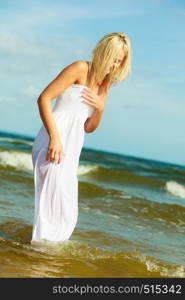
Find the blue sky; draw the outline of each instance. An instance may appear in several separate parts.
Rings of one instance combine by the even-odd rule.
[[[35,137],[42,124],[36,102],[39,94],[58,74],[65,66],[76,60],[89,60],[92,49],[102,36],[111,32],[124,32],[130,37],[132,48],[132,75],[122,82],[112,88],[107,100],[100,127],[94,132],[85,136],[84,147],[102,150],[185,165],[185,103],[184,99],[185,73],[185,42],[184,38],[185,20],[185,2],[173,0],[124,0],[64,1],[54,0],[37,1],[5,1],[0,4],[0,17],[1,21],[0,34],[0,58],[1,66],[0,79],[1,83],[0,100],[1,117],[0,124],[1,130],[30,135]]]

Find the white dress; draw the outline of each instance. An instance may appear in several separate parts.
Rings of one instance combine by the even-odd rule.
[[[68,240],[70,237],[76,225],[78,216],[78,180],[77,175],[80,155],[84,140],[84,124],[86,120],[94,111],[94,107],[84,102],[84,98],[81,97],[81,92],[85,86],[78,84],[72,84],[56,99],[56,103],[52,109],[54,118],[61,140],[65,156],[62,157],[61,162],[57,164],[45,159],[48,149],[49,137],[44,125],[40,129],[34,141],[32,149],[32,160],[34,172],[35,201],[34,218],[31,243],[37,242],[48,241],[56,242]]]

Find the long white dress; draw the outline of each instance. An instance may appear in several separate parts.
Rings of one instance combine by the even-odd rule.
[[[83,146],[84,138],[84,124],[86,120],[94,111],[94,107],[84,102],[84,98],[81,97],[81,92],[85,86],[78,84],[72,84],[57,98],[54,106],[52,109],[54,118],[61,140],[65,156],[63,156],[61,162],[58,164],[45,159],[48,149],[49,137],[44,125],[42,125],[34,141],[32,149],[32,159],[34,174],[35,202],[34,217],[31,243],[46,241],[56,242],[68,240],[72,234],[76,225],[78,216],[78,180],[77,176],[80,154]]]

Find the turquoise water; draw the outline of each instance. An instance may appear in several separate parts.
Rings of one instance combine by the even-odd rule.
[[[77,225],[69,241],[56,246],[46,245],[34,246],[30,244],[32,228],[34,205],[34,193],[33,170],[31,158],[31,153],[33,138],[8,134],[1,132],[0,137],[0,156],[1,172],[0,195],[0,277],[181,277],[185,278],[185,167],[106,152],[83,148],[80,159],[80,163],[78,171],[79,189],[79,213]]]

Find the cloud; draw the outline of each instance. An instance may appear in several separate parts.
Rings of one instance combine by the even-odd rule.
[[[1,23],[9,23],[10,19],[12,24],[16,27],[24,26],[35,27],[35,26],[49,23],[52,27],[52,20],[54,23],[59,22],[62,24],[66,22],[72,22],[78,20],[89,20],[104,19],[115,18],[128,17],[133,16],[142,15],[146,13],[144,9],[138,6],[133,7],[133,4],[123,3],[108,2],[101,1],[101,6],[99,1],[89,2],[87,6],[80,2],[76,3],[59,3],[31,1],[26,4],[25,3],[18,6],[11,10],[8,6],[1,10],[0,17],[1,15]]]
[[[15,102],[16,100],[16,98],[12,97],[5,97],[1,96],[0,98],[0,102]]]
[[[40,44],[32,42],[24,37],[16,33],[6,32],[0,32],[0,46],[1,52],[4,51],[4,53],[8,54],[21,55],[30,55],[34,56],[39,55],[52,55],[53,51],[50,49]]]
[[[30,84],[27,88],[21,89],[20,89],[18,93],[22,96],[26,97],[27,98],[32,98],[38,96],[40,92],[40,90],[35,87],[35,86],[31,84],[31,86]]]

